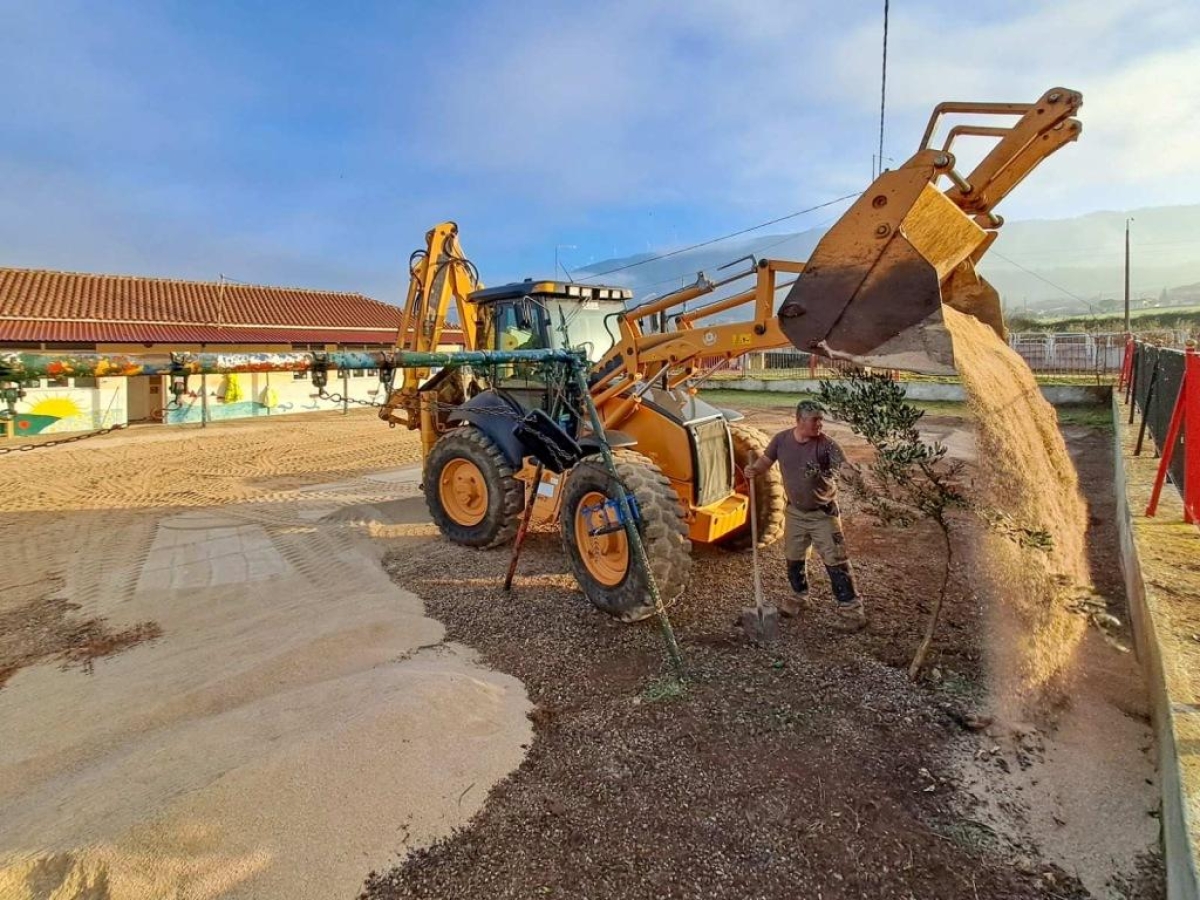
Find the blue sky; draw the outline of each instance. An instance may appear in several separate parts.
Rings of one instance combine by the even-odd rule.
[[[0,79],[0,265],[248,281],[361,291],[391,301],[403,295],[406,259],[434,222],[458,220],[466,248],[490,284],[551,271],[556,249],[572,268],[614,256],[665,250],[764,221],[866,187],[878,138],[881,2],[641,2],[237,3],[100,3],[0,0],[0,28],[6,35]],[[1010,218],[1059,218],[1096,210],[1200,201],[1200,3],[1077,0],[972,3],[893,0],[885,154],[899,164],[913,151],[931,107],[941,99],[1032,100],[1054,84],[1084,91],[1084,136],[1023,183],[1001,210]],[[795,231],[829,222],[827,211],[787,223]]]

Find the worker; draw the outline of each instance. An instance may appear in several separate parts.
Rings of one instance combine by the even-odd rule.
[[[785,552],[789,582],[794,594],[778,605],[784,617],[794,617],[810,605],[806,562],[810,545],[815,547],[828,572],[836,605],[838,628],[856,632],[866,624],[865,610],[857,589],[845,542],[837,499],[837,471],[845,462],[845,456],[837,443],[822,432],[826,407],[815,400],[803,400],[797,405],[795,426],[776,434],[760,457],[747,466],[747,472],[755,476],[763,474],[778,461],[788,501],[785,516]]]

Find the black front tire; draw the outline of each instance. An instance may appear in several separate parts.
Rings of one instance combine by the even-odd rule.
[[[496,443],[481,430],[466,424],[443,435],[437,442],[426,460],[423,478],[423,488],[427,506],[435,523],[445,536],[455,543],[476,548],[487,548],[503,545],[513,538],[518,528],[525,497],[524,487]],[[479,470],[487,491],[487,505],[481,521],[473,524],[464,524],[453,517],[443,501],[440,488],[442,474],[450,463],[460,459],[468,461]]]
[[[649,458],[630,450],[616,450],[614,454],[619,479],[636,498],[640,512],[639,531],[656,585],[665,604],[674,601],[686,588],[692,565],[691,546],[682,505],[670,482]],[[619,486],[606,469],[602,457],[594,456],[582,461],[570,472],[565,485],[560,517],[560,532],[573,574],[591,603],[599,609],[625,622],[636,622],[651,615],[656,611],[645,575],[635,560],[632,547],[628,547],[628,564],[623,578],[616,584],[606,584],[596,578],[585,560],[586,548],[580,547],[577,537],[576,520],[585,497],[595,492],[615,501]]]

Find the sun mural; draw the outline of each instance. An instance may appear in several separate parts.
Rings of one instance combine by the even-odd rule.
[[[17,435],[32,435],[40,433],[53,424],[64,419],[84,416],[85,412],[74,399],[68,396],[50,396],[38,400],[31,408],[29,412],[18,412],[13,423]]]

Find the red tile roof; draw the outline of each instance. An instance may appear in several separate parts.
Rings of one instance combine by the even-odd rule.
[[[237,284],[0,268],[0,342],[207,343],[342,343],[393,344],[401,317],[401,309],[359,294]],[[447,331],[445,338],[452,343],[460,335]]]

